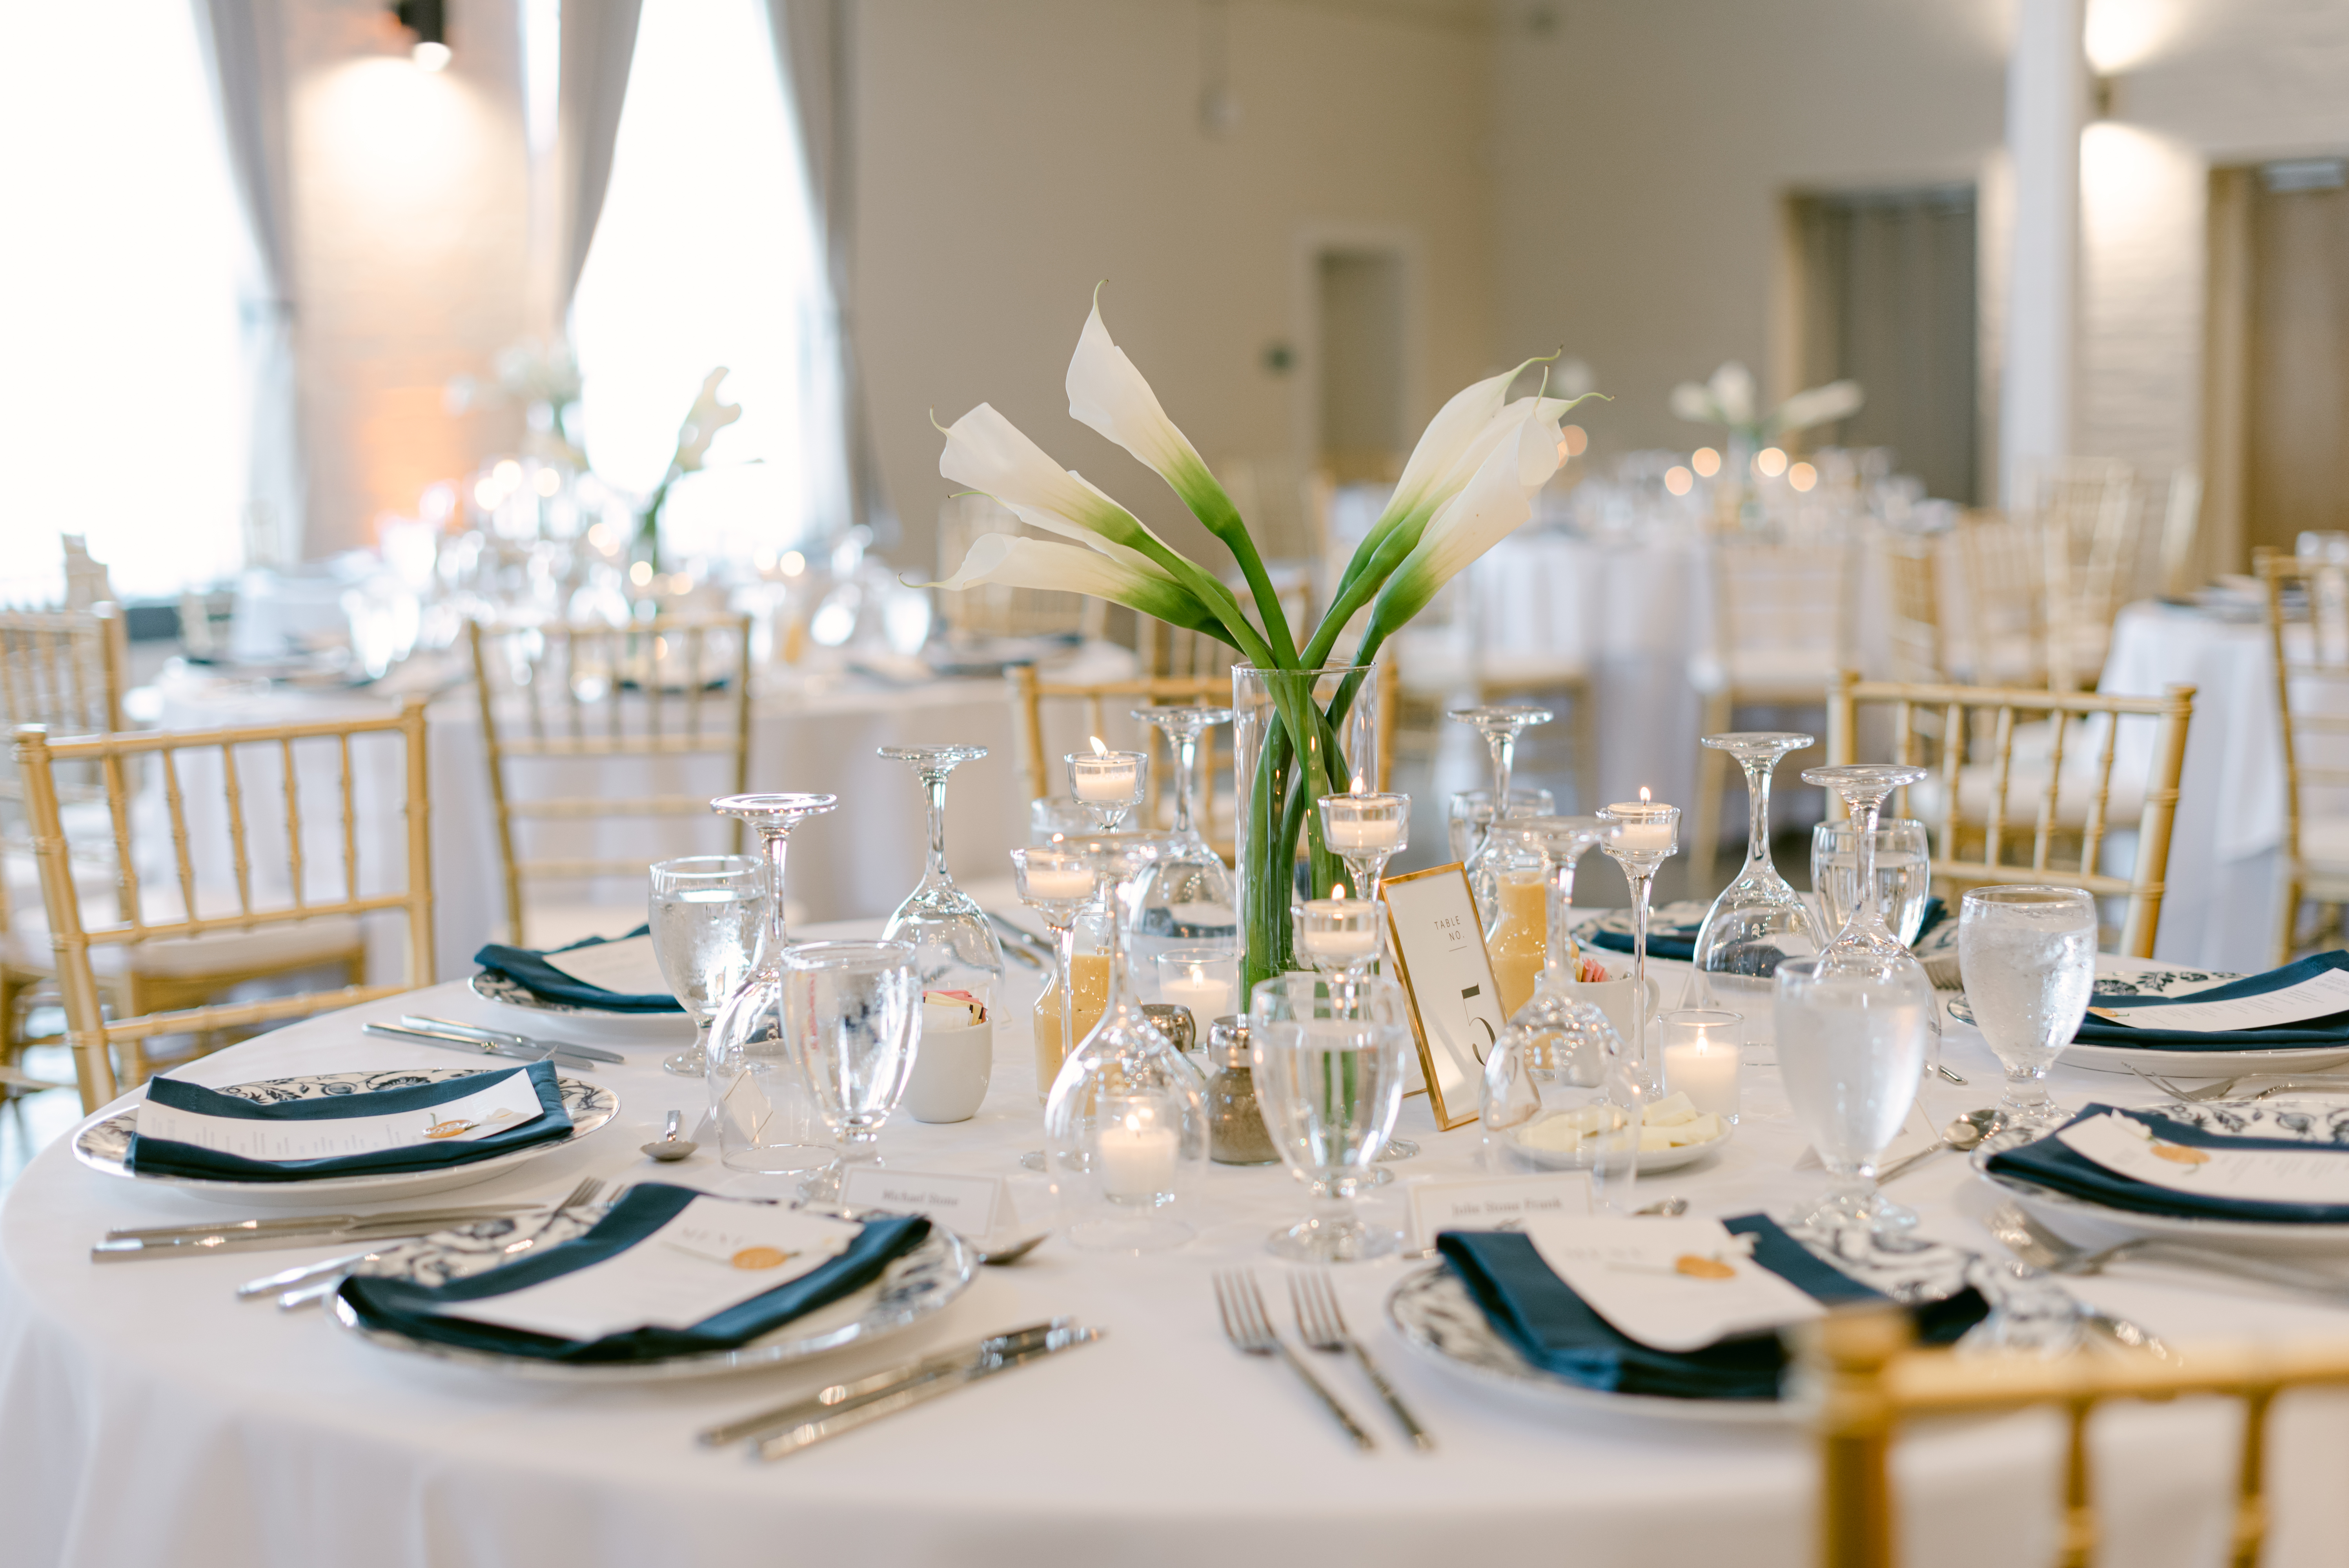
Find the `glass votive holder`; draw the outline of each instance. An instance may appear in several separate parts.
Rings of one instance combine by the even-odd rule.
[[[1371,899],[1310,899],[1302,903],[1296,924],[1296,943],[1299,959],[1324,972],[1364,971],[1377,957],[1381,944],[1380,924],[1383,905]]]
[[[1684,1009],[1664,1012],[1659,1018],[1665,1092],[1685,1092],[1697,1113],[1713,1112],[1726,1122],[1735,1123],[1739,1117],[1743,1015],[1718,1010]]]
[[[1158,1001],[1189,1007],[1195,1020],[1211,1020],[1232,1013],[1236,1009],[1239,972],[1239,955],[1225,947],[1187,946],[1170,949],[1158,953],[1155,959]]]
[[[1094,736],[1091,753],[1070,753],[1063,757],[1073,799],[1089,812],[1093,831],[1108,831],[1119,826],[1133,806],[1143,800],[1150,760],[1146,753],[1109,750]]]
[[[1039,798],[1030,803],[1029,842],[1032,846],[1048,846],[1059,841],[1090,836],[1095,831],[1091,815],[1079,802],[1063,795]]]
[[[1321,796],[1317,803],[1323,819],[1325,841],[1330,850],[1342,857],[1396,853],[1406,847],[1410,797],[1401,793],[1353,793]]]

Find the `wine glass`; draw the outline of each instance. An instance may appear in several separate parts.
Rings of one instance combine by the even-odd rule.
[[[691,857],[657,862],[649,867],[649,919],[652,945],[664,979],[696,1026],[693,1045],[663,1060],[664,1071],[701,1078],[707,1072],[706,1041],[715,1013],[755,964],[765,922],[766,869],[756,857],[730,855]]]
[[[1963,897],[1959,927],[1960,962],[1967,1002],[1980,1032],[2004,1070],[2005,1085],[1990,1147],[2013,1147],[2050,1132],[2065,1119],[2049,1097],[2044,1079],[2083,1020],[2094,987],[2098,923],[2094,900],[2085,890],[2054,887],[1995,886],[1969,890]]]
[[[913,1068],[920,1031],[922,988],[916,945],[908,940],[812,942],[791,948],[782,957],[787,1032],[792,1060],[811,1088],[819,1112],[837,1140],[837,1158],[801,1189],[802,1201],[837,1204],[850,1167],[880,1164],[875,1147],[880,1128],[902,1096]]]
[[[1678,807],[1651,802],[1644,786],[1640,802],[1614,804],[1597,814],[1600,821],[1615,826],[1617,832],[1600,844],[1603,851],[1619,866],[1633,893],[1634,973],[1630,1059],[1647,1093],[1661,1093],[1660,1061],[1652,1060],[1646,1045],[1647,998],[1646,950],[1653,877],[1663,861],[1677,851]]]
[[[1447,718],[1474,726],[1487,742],[1493,771],[1492,799],[1495,804],[1495,820],[1506,820],[1511,805],[1510,791],[1516,742],[1525,729],[1553,721],[1553,711],[1528,704],[1478,705],[1448,711]],[[1497,889],[1491,871],[1484,865],[1494,838],[1489,828],[1469,856],[1466,867],[1472,891],[1478,903],[1480,924],[1489,927],[1497,910]]]
[[[1593,1083],[1599,1054],[1594,1042],[1583,1030],[1587,1021],[1578,1008],[1598,1011],[1575,998],[1575,950],[1571,932],[1573,885],[1579,859],[1592,847],[1612,841],[1619,827],[1594,815],[1530,817],[1508,822],[1504,828],[1539,865],[1543,887],[1546,937],[1542,967],[1530,980],[1528,997],[1508,1019],[1508,1027],[1530,1029],[1541,1042],[1539,1071],[1578,1071],[1565,1066],[1568,1062],[1581,1062],[1582,1083]]]
[[[789,836],[800,820],[836,809],[837,796],[826,794],[764,794],[723,797],[711,802],[712,811],[742,818],[760,835],[766,863],[767,922],[755,969],[721,1007],[712,1023],[708,1043],[708,1076],[724,1165],[761,1174],[800,1171],[825,1162],[830,1151],[810,1144],[819,1126],[806,1078],[792,1058],[782,958],[789,945],[785,917],[785,863]]]
[[[1355,895],[1361,899],[1377,901],[1387,861],[1408,847],[1408,828],[1411,800],[1407,794],[1362,791],[1359,777],[1351,793],[1323,795],[1317,803],[1322,824],[1324,842],[1347,863],[1355,878]]]
[[[1775,971],[1774,1007],[1777,1060],[1787,1099],[1835,1185],[1826,1199],[1799,1222],[1830,1231],[1857,1227],[1880,1237],[1915,1225],[1915,1213],[1881,1199],[1874,1176],[1883,1150],[1899,1132],[1916,1098],[1924,1066],[1927,1015],[1935,1005],[1930,985],[1920,994],[1873,954],[1828,954],[1783,961]]]
[[[1490,828],[1493,820],[1492,794],[1487,788],[1454,792],[1449,798],[1447,834],[1452,858],[1465,864]],[[1504,815],[1557,815],[1555,796],[1548,789],[1537,786],[1514,785]]]
[[[1852,965],[1857,971],[1878,975],[1925,998],[1926,1070],[1961,1084],[1962,1080],[1940,1064],[1940,1026],[1930,976],[1905,943],[1889,929],[1880,898],[1882,883],[1875,866],[1883,801],[1895,790],[1920,782],[1930,775],[1922,767],[1897,764],[1846,764],[1805,770],[1804,781],[1833,789],[1847,802],[1854,832],[1852,873],[1858,896],[1847,920],[1819,955]]]
[[[999,939],[981,907],[954,883],[945,855],[945,800],[948,777],[957,764],[988,756],[988,748],[970,744],[878,747],[877,754],[913,765],[925,788],[929,845],[924,877],[891,916],[883,931],[884,940],[904,940],[915,944],[923,988],[967,992],[991,1012],[1005,964]]]
[[[1295,1261],[1327,1263],[1360,1261],[1389,1255],[1399,1246],[1394,1231],[1367,1226],[1353,1209],[1358,1189],[1372,1179],[1372,1159],[1384,1147],[1400,1108],[1410,1027],[1401,987],[1390,980],[1294,973],[1262,981],[1254,990],[1248,1034],[1257,1098],[1275,1144],[1291,1174],[1312,1189],[1314,1213],[1268,1239],[1271,1252]]]
[[[1713,900],[1696,938],[1682,1007],[1702,1009],[1722,1004],[1753,1016],[1763,1013],[1759,1002],[1769,996],[1774,969],[1783,959],[1815,955],[1826,939],[1808,907],[1774,867],[1769,834],[1771,782],[1776,763],[1787,753],[1815,745],[1814,736],[1795,732],[1750,732],[1702,736],[1703,746],[1727,752],[1740,762],[1746,778],[1750,810],[1749,844],[1744,867]]]
[[[1238,945],[1237,898],[1231,872],[1207,842],[1199,827],[1197,757],[1201,738],[1215,725],[1230,722],[1234,713],[1229,707],[1165,706],[1134,708],[1131,716],[1154,724],[1167,735],[1174,761],[1174,816],[1166,851],[1147,871],[1135,940],[1144,961],[1154,961],[1175,947],[1218,945],[1237,953]]]
[[[1074,935],[1078,919],[1093,895],[1098,878],[1083,857],[1071,849],[1054,846],[1027,846],[1010,850],[1019,898],[1040,914],[1054,939],[1055,971],[1050,992],[1057,994],[1056,1028],[1049,1038],[1040,1027],[1035,1031],[1034,1047],[1039,1103],[1046,1103],[1062,1064],[1074,1050],[1076,1008],[1073,1002]],[[1022,1166],[1040,1172],[1046,1168],[1045,1156],[1040,1149],[1021,1155]]]
[[[1899,941],[1912,947],[1920,930],[1930,895],[1931,875],[1927,831],[1922,821],[1880,817],[1872,849],[1878,897],[1885,911],[1887,925]],[[1811,862],[1812,884],[1828,925],[1837,929],[1847,921],[1857,902],[1857,826],[1847,822],[1822,822],[1814,827]]]
[[[1084,807],[1096,831],[1116,830],[1143,796],[1150,760],[1147,753],[1113,751],[1106,747],[1098,736],[1092,736],[1090,753],[1070,753],[1063,756],[1073,799]]]

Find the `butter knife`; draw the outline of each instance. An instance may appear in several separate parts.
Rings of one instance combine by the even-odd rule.
[[[1009,1332],[845,1383],[830,1386],[806,1398],[701,1430],[698,1437],[702,1445],[716,1447],[761,1438],[807,1420],[838,1412],[922,1382],[967,1370],[985,1358],[1020,1352],[1044,1343],[1052,1334],[1075,1328],[1073,1319],[1058,1318]]]
[[[549,1050],[605,1064],[625,1064],[626,1058],[618,1053],[574,1042],[543,1040],[527,1035],[423,1015],[404,1015],[399,1022],[402,1026],[428,1033],[436,1032],[522,1049],[543,1052]]]
[[[968,1386],[978,1381],[1092,1343],[1102,1337],[1102,1330],[1075,1328],[1051,1334],[1042,1343],[1019,1352],[982,1360],[960,1372],[879,1394],[862,1403],[798,1425],[756,1443],[756,1451],[762,1459],[772,1460],[788,1457],[830,1438]]]
[[[363,1033],[380,1037],[394,1038],[479,1054],[531,1062],[551,1060],[560,1064],[586,1068],[596,1064],[585,1057],[573,1054],[567,1046],[530,1049],[482,1040],[476,1037],[373,1023],[363,1025]]]

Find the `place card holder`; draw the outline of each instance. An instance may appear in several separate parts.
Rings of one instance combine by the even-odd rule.
[[[1446,1130],[1475,1121],[1480,1114],[1483,1064],[1505,1022],[1472,891],[1462,863],[1454,863],[1385,878],[1381,888],[1388,917],[1392,975],[1402,990],[1437,1128]]]

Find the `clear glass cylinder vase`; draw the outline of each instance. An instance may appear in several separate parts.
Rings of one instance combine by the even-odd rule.
[[[1378,721],[1380,670],[1375,666],[1331,666],[1317,671],[1269,670],[1243,665],[1233,668],[1237,826],[1236,866],[1243,949],[1243,994],[1251,993],[1257,982],[1296,970],[1291,904],[1299,897],[1324,898],[1351,873],[1324,844],[1317,801],[1323,794],[1346,792],[1359,776],[1366,791],[1381,790]]]

